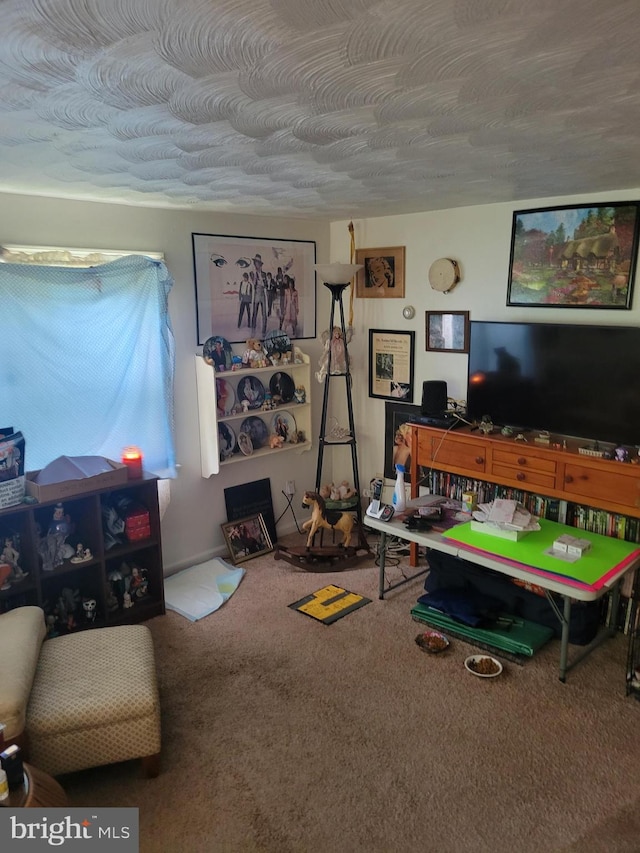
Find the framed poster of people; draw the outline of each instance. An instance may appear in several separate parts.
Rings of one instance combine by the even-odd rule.
[[[507,306],[630,310],[632,306],[632,296],[638,247],[640,204],[631,202],[618,202],[544,208],[513,212]]]
[[[373,329],[369,330],[369,396],[379,398],[412,402],[414,390],[415,331],[402,332]]]
[[[192,240],[196,304],[197,344],[202,345],[210,338],[217,335],[232,343],[242,343],[252,337],[264,340],[268,332],[281,331],[291,339],[316,338],[316,243],[312,241],[292,240],[192,233]]]
[[[410,429],[409,425],[411,418],[419,416],[421,412],[421,406],[412,404],[387,401],[385,405],[385,440],[384,463],[384,478],[396,481],[396,473],[395,464],[401,464],[405,465],[405,482],[410,483],[411,443]]]

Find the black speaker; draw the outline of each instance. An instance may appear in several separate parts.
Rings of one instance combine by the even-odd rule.
[[[437,416],[443,414],[447,409],[447,400],[448,396],[447,387],[447,382],[442,380],[433,380],[423,382],[423,387],[421,413],[424,416]]]

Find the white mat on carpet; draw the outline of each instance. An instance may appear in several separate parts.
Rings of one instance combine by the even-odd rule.
[[[173,610],[191,621],[196,621],[216,611],[236,590],[245,573],[244,569],[236,567],[219,558],[215,558],[206,562],[196,565],[165,578],[165,602],[167,609]]]

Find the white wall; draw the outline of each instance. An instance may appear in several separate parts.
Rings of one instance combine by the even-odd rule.
[[[169,305],[176,343],[176,382],[175,386],[177,459],[180,466],[178,479],[171,481],[171,501],[162,525],[165,571],[192,564],[210,556],[215,550],[226,551],[220,525],[226,520],[223,488],[270,477],[276,519],[287,505],[281,492],[287,479],[295,479],[298,491],[314,486],[317,441],[311,451],[300,455],[291,452],[226,467],[217,475],[206,480],[201,477],[194,360],[197,344],[191,232],[317,241],[317,262],[328,260],[329,227],[327,222],[298,219],[220,215],[41,198],[5,194],[0,196],[0,243],[162,251],[175,283],[170,296]],[[330,310],[324,288],[319,288],[317,325],[319,333],[325,328]],[[301,349],[310,354],[314,371],[322,347],[316,340],[299,341]],[[313,404],[314,438],[317,434],[321,403],[316,383]],[[296,527],[289,511],[278,527],[279,533]],[[17,424],[26,436],[27,468],[29,424]],[[297,518],[305,517],[296,509]]]
[[[404,299],[356,299],[354,324],[356,333],[349,350],[354,374],[354,411],[357,424],[361,483],[363,488],[384,465],[384,400],[368,397],[368,330],[372,328],[416,331],[415,403],[421,402],[422,381],[432,379],[447,380],[449,396],[461,399],[466,396],[467,355],[425,352],[425,311],[469,311],[471,320],[494,320],[634,325],[640,324],[640,293],[637,286],[632,311],[506,307],[512,217],[513,211],[567,204],[635,200],[640,196],[639,189],[600,194],[463,208],[398,216],[353,220],[357,248],[406,246],[406,287]],[[449,257],[458,261],[463,279],[449,294],[432,291],[427,275],[431,262],[440,257]],[[348,221],[331,223],[331,260],[347,260],[349,251]],[[412,304],[416,310],[415,318],[409,322],[402,317],[402,307]]]
[[[298,493],[315,484],[318,427],[321,406],[320,386],[313,384],[314,449],[302,455],[291,453],[225,467],[220,474],[205,481],[200,474],[197,411],[193,355],[197,351],[191,232],[317,241],[317,261],[349,261],[348,221],[330,223],[312,220],[209,214],[7,195],[0,195],[0,242],[24,244],[162,251],[175,282],[170,298],[170,310],[176,341],[176,434],[179,477],[171,483],[171,502],[163,522],[163,547],[166,571],[189,565],[225,549],[219,525],[225,521],[224,487],[270,477],[276,519],[286,506],[281,490],[287,479],[295,479]],[[354,376],[354,403],[361,487],[384,466],[384,401],[368,397],[368,329],[416,330],[415,402],[419,403],[423,379],[446,379],[450,396],[464,398],[466,391],[466,355],[425,353],[424,310],[469,310],[473,319],[639,324],[638,295],[632,311],[506,308],[506,291],[513,210],[574,203],[636,200],[639,189],[578,197],[550,199],[387,217],[354,220],[356,244],[360,247],[406,246],[406,299],[355,299],[354,336],[349,348]],[[450,294],[435,293],[428,284],[427,271],[433,259],[450,256],[459,262],[463,279]],[[318,287],[317,336],[328,326],[330,302],[326,288]],[[322,349],[320,340],[300,341],[301,348],[310,354],[314,372]],[[350,476],[350,469],[336,453],[334,480]],[[412,322],[402,318],[402,307],[413,303],[417,314]],[[290,511],[278,526],[279,533],[294,529]],[[28,425],[18,425],[26,433],[28,466]],[[298,519],[307,517],[296,508]],[[348,315],[348,290],[344,310]]]

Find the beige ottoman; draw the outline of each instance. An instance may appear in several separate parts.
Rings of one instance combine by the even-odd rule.
[[[89,630],[52,639],[43,643],[27,710],[26,731],[29,747],[29,762],[51,776],[141,757],[147,775],[152,776],[159,772],[160,736],[160,711],[152,634],[144,625],[124,625],[115,627]]]

